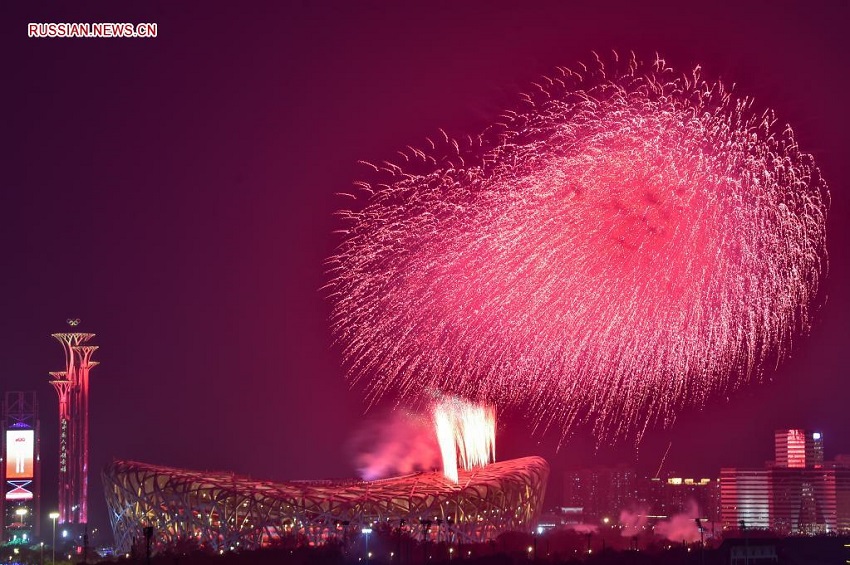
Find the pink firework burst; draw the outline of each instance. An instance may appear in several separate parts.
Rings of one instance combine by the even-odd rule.
[[[765,365],[786,355],[793,335],[809,329],[811,307],[826,269],[825,225],[828,191],[811,157],[799,151],[790,128],[777,129],[772,112],[754,113],[751,99],[735,97],[719,83],[701,80],[698,68],[690,75],[677,75],[660,60],[645,66],[632,59],[578,73],[565,69],[540,83],[519,111],[511,112],[481,135],[459,143],[446,137],[425,151],[408,147],[402,162],[381,167],[391,178],[384,184],[362,185],[363,207],[341,212],[347,223],[343,242],[331,260],[333,323],[352,380],[366,379],[372,401],[390,392],[414,401],[438,389],[479,401],[523,407],[539,427],[555,426],[565,435],[576,425],[590,421],[600,438],[635,430],[638,436],[653,422],[671,423],[682,407],[704,403],[709,395],[759,377]]]

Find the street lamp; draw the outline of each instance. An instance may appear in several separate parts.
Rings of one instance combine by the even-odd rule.
[[[365,536],[365,542],[367,557],[367,562],[371,557],[371,552],[369,552],[369,535],[373,531],[371,527],[366,526],[361,529],[361,533]]]
[[[26,508],[20,507],[15,509],[14,513],[17,517],[17,526],[18,530],[22,530],[25,527],[24,518],[28,512]],[[21,531],[22,543],[25,543],[27,539],[27,535]],[[17,540],[17,534],[13,535],[13,540]]]
[[[602,545],[602,551],[606,551],[606,544],[605,537],[606,533],[605,529],[607,528],[611,522],[610,518],[606,516],[602,520],[603,524],[606,528],[605,528],[601,531]]]
[[[55,565],[55,554],[56,532],[56,521],[60,515],[59,513],[54,511],[49,514],[49,517],[52,521],[53,530],[52,531],[52,535],[53,539],[52,544],[52,565]]]
[[[701,563],[704,565],[705,561],[705,556],[704,533],[704,528],[700,519],[701,518],[695,518],[696,525],[700,533]]]
[[[25,507],[18,507],[15,511],[18,520],[19,528],[24,528],[25,526],[24,520],[26,515],[27,515],[28,511]],[[23,541],[26,541],[26,534],[22,534]]]

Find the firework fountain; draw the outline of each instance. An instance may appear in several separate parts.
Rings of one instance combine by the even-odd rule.
[[[389,178],[383,184],[359,184],[360,207],[340,213],[346,222],[342,244],[331,259],[333,324],[353,380],[364,379],[372,402],[391,391],[410,401],[423,401],[432,390],[525,409],[539,428],[555,427],[565,435],[578,424],[591,421],[600,439],[634,431],[639,437],[650,423],[670,424],[680,408],[705,402],[709,395],[760,378],[766,365],[777,363],[788,353],[793,335],[807,331],[826,265],[825,234],[828,189],[811,157],[799,150],[790,127],[777,127],[773,113],[754,111],[752,99],[736,97],[721,83],[702,80],[699,69],[687,75],[675,74],[660,58],[648,65],[615,57],[606,66],[598,61],[578,72],[562,68],[524,97],[523,105],[477,136],[458,141],[444,135],[423,149],[409,147],[399,162],[374,167]]]
[[[474,467],[482,466],[495,461],[495,427],[496,417],[494,407],[473,404],[455,397],[449,397],[443,399],[434,406],[433,413],[436,435],[442,456],[443,474],[454,482],[458,482],[458,468],[469,470]]]

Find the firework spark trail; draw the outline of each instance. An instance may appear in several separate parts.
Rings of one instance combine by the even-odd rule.
[[[794,334],[809,329],[811,307],[826,269],[825,229],[828,189],[811,157],[799,151],[790,128],[776,129],[772,113],[755,114],[751,100],[734,98],[721,84],[702,81],[698,69],[690,76],[677,76],[660,60],[646,67],[632,58],[623,71],[600,66],[581,75],[566,69],[541,84],[522,111],[506,113],[501,123],[460,144],[448,138],[429,141],[429,151],[409,150],[402,166],[384,164],[390,180],[382,185],[363,185],[364,206],[340,213],[347,222],[343,243],[331,261],[334,330],[354,380],[365,378],[372,401],[391,391],[414,402],[436,389],[477,400],[524,407],[539,427],[557,426],[565,435],[577,424],[590,421],[601,438],[633,430],[639,435],[653,422],[671,423],[681,407],[703,403],[709,395],[759,377],[766,362],[782,360]]]

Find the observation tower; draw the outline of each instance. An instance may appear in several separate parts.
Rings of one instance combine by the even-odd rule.
[[[85,344],[96,334],[88,333],[57,333],[51,335],[62,344],[65,355],[65,370],[50,373],[59,401],[59,463],[58,496],[59,524],[87,524],[88,469],[89,453],[89,422],[88,418],[89,372],[97,363],[91,359],[98,346]],[[68,320],[69,325],[76,326],[80,320]]]

